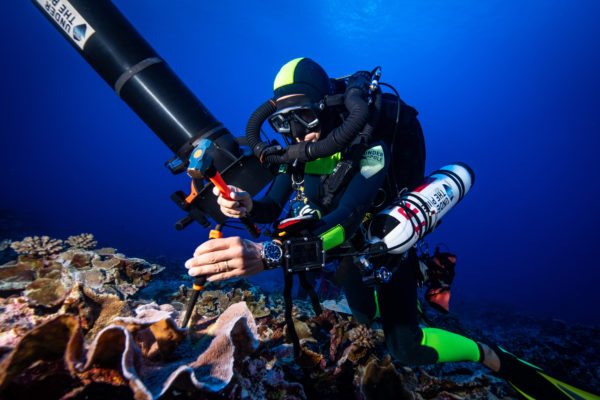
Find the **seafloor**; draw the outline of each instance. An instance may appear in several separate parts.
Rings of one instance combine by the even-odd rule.
[[[357,324],[347,312],[342,296],[324,302],[326,309],[320,316],[315,316],[308,302],[296,299],[294,310],[295,325],[303,346],[303,356],[294,361],[291,345],[286,337],[282,296],[277,288],[267,291],[243,279],[207,285],[197,303],[189,329],[178,329],[191,282],[180,263],[160,262],[128,257],[111,248],[97,249],[92,235],[79,235],[63,241],[46,237],[33,237],[19,241],[3,240],[0,249],[0,399],[256,399],[510,399],[518,397],[511,387],[479,364],[466,362],[417,367],[400,365],[391,358],[385,349],[382,331]],[[485,304],[456,304],[457,314],[441,315],[430,309],[425,310],[427,319],[435,326],[495,343],[542,368],[551,375],[593,392],[600,392],[600,326],[567,325],[559,320],[537,319],[504,307]]]

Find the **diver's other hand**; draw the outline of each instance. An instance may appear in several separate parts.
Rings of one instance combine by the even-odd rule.
[[[349,78],[345,93],[346,96],[359,95],[362,97],[366,97],[369,92],[369,86],[371,83],[371,74],[366,71],[358,71]]]
[[[301,142],[299,143],[292,144],[285,148],[285,153],[281,156],[284,163],[290,164],[296,161],[296,160],[301,163],[305,163],[312,160],[307,153],[307,146],[310,142]]]
[[[217,198],[217,203],[219,204],[221,212],[227,217],[238,218],[244,217],[252,210],[253,202],[251,197],[248,193],[237,187],[230,185],[228,185],[231,191],[231,200],[225,199],[216,186],[213,189],[213,193]]]
[[[185,266],[188,270],[189,275],[196,276],[207,275],[207,281],[216,281],[240,277],[248,277],[256,274],[264,270],[261,254],[262,248],[262,243],[256,243],[249,240],[238,237],[229,237],[220,239],[212,239],[203,243],[195,250],[193,258],[186,261]]]

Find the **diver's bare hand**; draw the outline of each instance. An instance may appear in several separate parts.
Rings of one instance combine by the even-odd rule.
[[[230,185],[228,185],[231,191],[231,196],[232,200],[225,199],[216,187],[213,188],[213,195],[218,196],[217,203],[219,204],[221,212],[227,217],[238,218],[243,217],[252,210],[253,203],[251,197],[248,193],[237,187]]]
[[[262,243],[257,243],[238,237],[230,237],[219,239],[212,239],[203,243],[195,250],[193,258],[186,261],[185,266],[188,270],[189,275],[194,276],[207,275],[207,281],[216,281],[239,277],[248,277],[256,274],[264,270],[261,254],[262,247]]]

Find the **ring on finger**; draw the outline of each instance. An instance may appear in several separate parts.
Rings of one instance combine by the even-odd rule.
[[[227,272],[230,271],[230,267],[228,263],[228,260],[225,260],[225,269]]]

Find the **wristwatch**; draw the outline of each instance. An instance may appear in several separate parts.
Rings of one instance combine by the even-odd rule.
[[[275,241],[265,241],[262,248],[261,255],[263,262],[265,270],[269,270],[274,269],[281,266],[282,262],[283,254],[283,250],[281,244]]]

